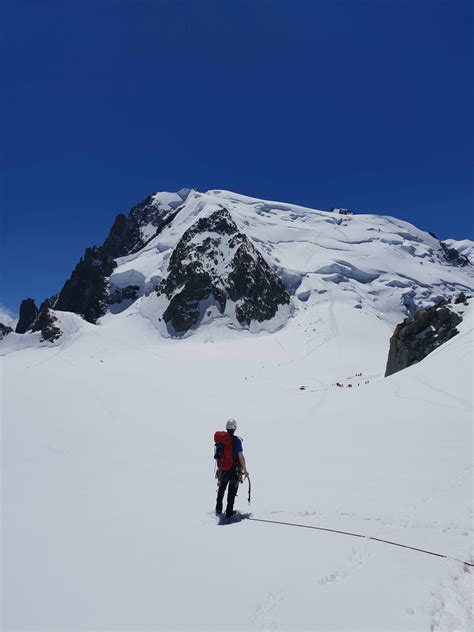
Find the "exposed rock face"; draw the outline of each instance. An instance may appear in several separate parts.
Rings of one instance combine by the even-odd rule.
[[[73,312],[83,316],[88,322],[95,323],[105,312],[108,304],[116,303],[120,297],[115,291],[112,297],[108,296],[107,280],[116,266],[115,259],[138,251],[151,239],[159,233],[176,215],[176,208],[182,200],[177,194],[177,200],[164,204],[152,194],[142,202],[132,208],[128,217],[122,214],[117,216],[107,237],[102,246],[87,248],[84,255],[76,266],[71,276],[51,306],[58,310]],[[128,293],[132,298],[132,289]]]
[[[457,297],[454,302],[455,304],[459,304],[463,303],[464,305],[468,305],[468,298],[472,298],[471,297],[467,297],[465,293],[463,292],[461,292]]]
[[[88,321],[94,323],[105,313],[107,293],[107,278],[116,266],[114,259],[103,252],[102,248],[93,247],[87,248],[84,255],[76,266],[70,278],[65,284],[54,304],[56,310],[74,312],[81,315]]]
[[[176,207],[180,207],[177,201],[163,204],[152,194],[130,210],[128,217],[122,214],[117,216],[107,238],[101,248],[103,254],[112,258],[116,258],[137,252],[159,233],[165,226],[171,222],[176,215]]]
[[[140,290],[140,287],[135,285],[130,285],[123,288],[116,288],[112,291],[109,291],[107,302],[110,305],[118,304],[126,300],[134,300],[138,298]]]
[[[16,329],[16,333],[25,333],[30,330],[34,332],[41,331],[43,340],[54,341],[60,336],[62,332],[55,324],[57,320],[49,308],[56,302],[57,296],[55,296],[43,302],[39,310],[37,308],[34,300],[30,298],[23,300],[20,307],[19,320]],[[8,331],[5,334],[5,329],[12,331],[10,328],[0,324],[0,337],[7,335]]]
[[[449,246],[441,240],[440,243],[445,258],[448,262],[456,264],[463,267],[463,266],[470,265],[469,259],[464,255],[460,253],[454,248]]]
[[[252,319],[261,322],[273,318],[280,305],[290,304],[290,296],[282,282],[252,244],[245,238],[245,242],[238,247],[232,262],[233,269],[228,278],[228,291],[230,299],[236,303],[236,317],[240,324],[250,325]]]
[[[283,284],[248,238],[238,228],[227,209],[219,209],[207,217],[201,218],[185,232],[173,252],[168,267],[168,274],[157,287],[157,295],[165,295],[170,302],[163,315],[165,322],[171,324],[175,332],[182,333],[199,324],[205,309],[212,305],[222,314],[229,300],[235,304],[235,315],[238,323],[249,325],[254,320],[261,322],[273,318],[279,307],[290,302],[290,297]]]
[[[14,330],[10,327],[1,323],[0,324],[0,340],[2,339],[10,333]]]
[[[389,376],[422,360],[435,349],[455,336],[459,332],[456,328],[463,318],[449,308],[448,301],[442,301],[432,307],[418,310],[412,318],[406,318],[402,323],[398,324],[390,340],[390,346],[385,376]]]
[[[336,213],[343,215],[354,215],[354,211],[350,210],[351,209],[333,207],[332,209],[331,207],[331,212]]]
[[[48,306],[44,305],[40,310],[39,314],[33,326],[33,331],[41,331],[41,339],[52,342],[59,338],[62,334],[62,331],[56,325],[57,320]]]
[[[20,306],[19,313],[19,319],[15,331],[20,334],[25,333],[31,329],[36,318],[38,314],[38,310],[34,300],[31,298],[27,298],[22,301]]]

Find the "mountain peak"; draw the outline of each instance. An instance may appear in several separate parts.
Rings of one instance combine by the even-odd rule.
[[[103,316],[114,317],[129,310],[150,320],[164,336],[191,334],[200,326],[218,322],[234,329],[273,331],[287,323],[290,314],[301,315],[327,299],[359,309],[393,326],[417,310],[464,291],[472,292],[474,272],[467,255],[460,255],[453,242],[442,242],[435,236],[399,219],[388,216],[321,211],[283,202],[267,201],[220,189],[204,192],[186,188],[174,192],[155,192],[134,206],[127,215],[119,214],[102,246],[88,248],[58,296],[47,301],[47,308],[77,313],[94,324]]]
[[[259,323],[274,318],[279,308],[290,303],[290,297],[283,284],[244,233],[240,232],[235,222],[226,208],[215,210],[208,216],[201,217],[187,229],[171,254],[166,277],[162,279],[156,290],[157,295],[169,301],[163,313],[163,319],[173,334],[184,332],[202,322],[207,322],[215,316],[227,315],[231,322],[244,326],[250,326],[253,320]]]

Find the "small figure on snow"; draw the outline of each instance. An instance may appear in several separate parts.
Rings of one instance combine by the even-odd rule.
[[[226,423],[226,431],[217,431],[214,436],[215,446],[215,457],[217,464],[216,478],[218,482],[218,487],[216,505],[216,515],[221,515],[223,508],[223,501],[226,489],[228,485],[226,513],[225,514],[228,519],[236,513],[233,508],[239,482],[242,482],[244,475],[246,479],[250,476],[247,470],[245,458],[243,454],[242,439],[234,434],[238,426],[235,419],[229,419]]]

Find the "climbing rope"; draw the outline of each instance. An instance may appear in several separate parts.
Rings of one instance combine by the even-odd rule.
[[[462,563],[470,567],[474,567],[474,563],[468,562],[448,555],[442,554],[419,548],[375,537],[334,529],[294,523],[272,520],[248,517],[248,520],[259,521],[257,522],[276,524],[317,530],[341,534],[353,537],[362,538],[369,540],[376,541],[399,547],[413,550],[434,556]]]

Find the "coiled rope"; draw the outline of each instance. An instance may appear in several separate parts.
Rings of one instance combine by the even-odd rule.
[[[411,546],[388,540],[371,536],[334,529],[294,523],[272,520],[256,518],[249,516],[248,519],[249,520],[265,523],[278,524],[283,525],[329,532],[380,542],[399,547],[416,551],[430,555],[462,563],[467,566],[474,567],[474,563],[469,562],[447,555]]]

